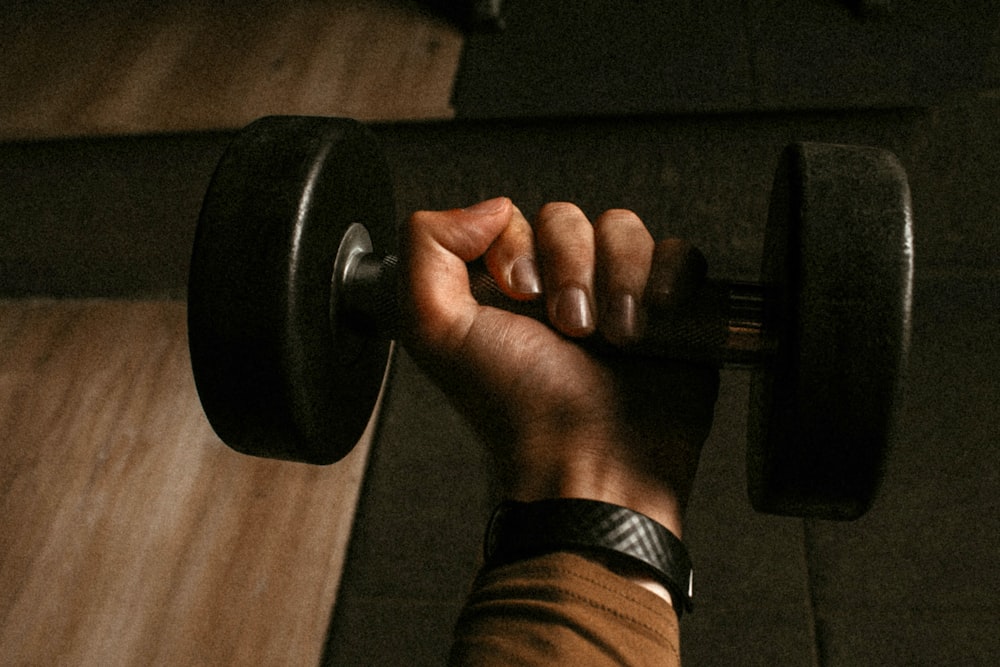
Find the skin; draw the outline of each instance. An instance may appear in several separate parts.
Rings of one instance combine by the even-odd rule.
[[[609,210],[591,222],[578,207],[567,203],[546,204],[531,225],[509,199],[499,197],[462,210],[416,212],[403,230],[402,262],[405,268],[400,297],[405,325],[404,346],[475,427],[494,457],[503,497],[523,501],[560,497],[590,498],[625,506],[651,517],[680,537],[683,533],[683,516],[703,444],[709,432],[718,385],[716,370],[624,356],[590,354],[579,342],[595,336],[621,347],[641,336],[648,308],[679,309],[705,278],[705,261],[696,248],[674,238],[656,244],[639,218],[628,210]],[[481,258],[506,295],[518,300],[544,299],[549,322],[544,323],[478,304],[470,293],[466,263]],[[670,600],[662,586],[631,572],[622,575]]]

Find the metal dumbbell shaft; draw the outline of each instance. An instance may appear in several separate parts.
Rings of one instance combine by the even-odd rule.
[[[747,366],[759,363],[775,346],[765,330],[765,288],[754,283],[708,281],[691,302],[678,310],[651,310],[640,339],[619,350],[632,354],[710,364]],[[401,319],[396,296],[399,272],[398,258],[392,255],[380,257],[374,252],[363,226],[355,225],[346,234],[335,265],[331,316],[334,322],[345,324],[368,335],[389,339],[399,338]],[[469,265],[470,283],[473,295],[480,304],[495,307],[545,322],[547,318],[544,300],[518,301],[506,296],[480,262]],[[612,351],[611,347],[596,337],[583,342],[597,351]]]

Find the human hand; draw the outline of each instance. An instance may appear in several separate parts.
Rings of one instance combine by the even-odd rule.
[[[719,377],[714,369],[633,357],[592,354],[577,341],[598,335],[619,346],[641,335],[646,309],[652,304],[660,308],[678,307],[705,277],[705,261],[694,248],[676,239],[655,244],[642,222],[630,211],[611,210],[592,223],[572,204],[548,204],[540,210],[533,228],[509,199],[500,198],[467,209],[413,214],[403,235],[401,302],[405,321],[403,343],[422,368],[432,376],[487,443],[496,460],[503,493],[507,499],[526,501],[557,497],[589,498],[625,506],[652,517],[680,537],[682,518],[702,446],[710,428]],[[504,293],[516,300],[545,299],[549,324],[476,303],[471,293],[466,264],[481,257]]]

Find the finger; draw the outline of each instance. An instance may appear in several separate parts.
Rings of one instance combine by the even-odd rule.
[[[552,203],[543,207],[538,215],[535,232],[544,290],[547,296],[546,304],[550,321],[557,330],[570,337],[582,337],[591,334],[595,328],[595,306],[593,294],[595,257],[593,227],[580,209],[574,205],[566,203]]]
[[[508,225],[514,208],[509,199],[500,198],[480,203],[470,208],[436,212],[426,211],[413,213],[404,229],[401,259],[404,270],[400,288],[401,313],[407,321],[403,329],[409,336],[409,342],[443,351],[457,349],[466,335],[479,307],[471,294],[466,263],[480,257]]]
[[[670,308],[684,304],[704,284],[707,273],[707,262],[700,250],[686,241],[674,238],[661,241],[656,244],[653,254],[653,260],[645,295],[646,302],[653,307]]]
[[[598,327],[605,338],[614,344],[621,345],[636,339],[641,332],[643,321],[642,299],[649,276],[655,243],[642,221],[631,211],[618,209],[605,212],[595,223],[596,258],[597,262],[596,287],[598,307]]]
[[[486,252],[485,259],[487,267],[504,293],[517,300],[530,300],[542,294],[542,283],[536,260],[534,233],[530,225],[518,208],[514,206],[510,222]]]

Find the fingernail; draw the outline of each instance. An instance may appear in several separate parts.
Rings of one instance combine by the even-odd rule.
[[[466,212],[478,215],[491,215],[500,212],[507,204],[508,199],[505,197],[499,197],[480,202],[464,209]]]
[[[555,307],[555,320],[563,331],[572,335],[580,335],[588,333],[593,329],[593,319],[588,298],[582,288],[572,286],[563,289],[558,296]]]
[[[536,263],[530,256],[523,256],[516,260],[511,269],[510,278],[510,283],[512,288],[519,293],[526,295],[539,295],[542,291],[541,279],[539,273]]]
[[[638,330],[638,311],[636,299],[630,294],[619,294],[609,302],[606,308],[605,319],[601,324],[605,337],[613,343],[624,343],[636,338]]]

